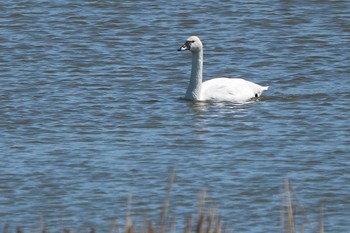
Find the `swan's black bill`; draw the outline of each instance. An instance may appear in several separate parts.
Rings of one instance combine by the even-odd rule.
[[[183,46],[178,49],[177,51],[179,51],[190,50],[191,48],[191,44],[195,41],[186,41]]]

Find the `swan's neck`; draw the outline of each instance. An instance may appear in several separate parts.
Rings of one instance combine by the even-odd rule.
[[[192,55],[192,60],[191,77],[190,81],[185,97],[185,99],[194,100],[200,100],[201,90],[202,78],[203,58],[203,51],[201,50],[198,52],[193,52]]]

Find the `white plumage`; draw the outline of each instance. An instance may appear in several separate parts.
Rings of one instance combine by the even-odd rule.
[[[262,92],[268,89],[268,86],[261,86],[252,82],[243,79],[237,78],[218,78],[212,79],[202,83],[203,57],[203,47],[201,42],[199,38],[195,36],[190,36],[187,40],[183,46],[177,50],[179,51],[188,50],[192,51],[192,60],[191,77],[190,82],[184,99],[203,101],[207,100],[220,101],[227,101],[239,103],[243,103],[260,96]]]

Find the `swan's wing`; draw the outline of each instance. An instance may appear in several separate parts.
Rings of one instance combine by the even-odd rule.
[[[260,96],[262,92],[269,87],[264,87],[246,80],[242,79],[220,78],[215,78],[202,83],[201,98],[203,100],[210,100],[229,101],[238,102],[240,103],[248,101],[253,98]]]

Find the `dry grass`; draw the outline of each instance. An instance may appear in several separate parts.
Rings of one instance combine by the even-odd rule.
[[[136,223],[134,223],[130,216],[131,210],[131,195],[128,199],[128,207],[126,215],[124,230],[120,231],[121,227],[117,220],[113,220],[109,233],[173,233],[177,232],[192,233],[215,233],[234,232],[234,229],[225,229],[222,224],[222,222],[215,208],[207,208],[206,203],[206,195],[203,191],[200,196],[198,211],[195,219],[193,222],[192,216],[186,219],[183,229],[179,230],[175,229],[176,217],[171,218],[168,216],[171,192],[175,177],[175,173],[171,171],[168,182],[168,189],[161,213],[159,222],[156,226],[150,221],[145,218],[139,227],[136,227]],[[307,216],[305,208],[301,205],[297,196],[292,188],[289,180],[287,179],[284,185],[284,191],[281,195],[281,233],[305,233],[305,227],[313,232],[324,233],[323,220],[323,211],[321,211],[319,219],[319,225],[317,231],[312,231],[311,222]],[[31,231],[31,233],[50,233],[45,224],[44,219],[41,219],[41,229],[37,231]],[[3,233],[11,233],[8,225],[5,225],[3,229]],[[95,227],[92,227],[85,232],[91,233],[96,233]],[[68,229],[64,229],[57,232],[68,233],[72,233],[72,230]],[[18,227],[15,233],[24,233],[22,228]],[[301,216],[302,221],[298,220]]]
[[[312,231],[313,227],[311,221],[307,215],[307,212],[305,208],[299,200],[297,195],[292,188],[290,180],[286,178],[284,186],[284,192],[281,196],[281,232],[284,233],[298,233],[296,232],[304,233],[306,227]],[[318,230],[312,232],[324,233],[323,220],[323,210],[321,210],[319,221]],[[301,222],[298,225],[297,222]],[[296,220],[299,218],[299,221]]]

